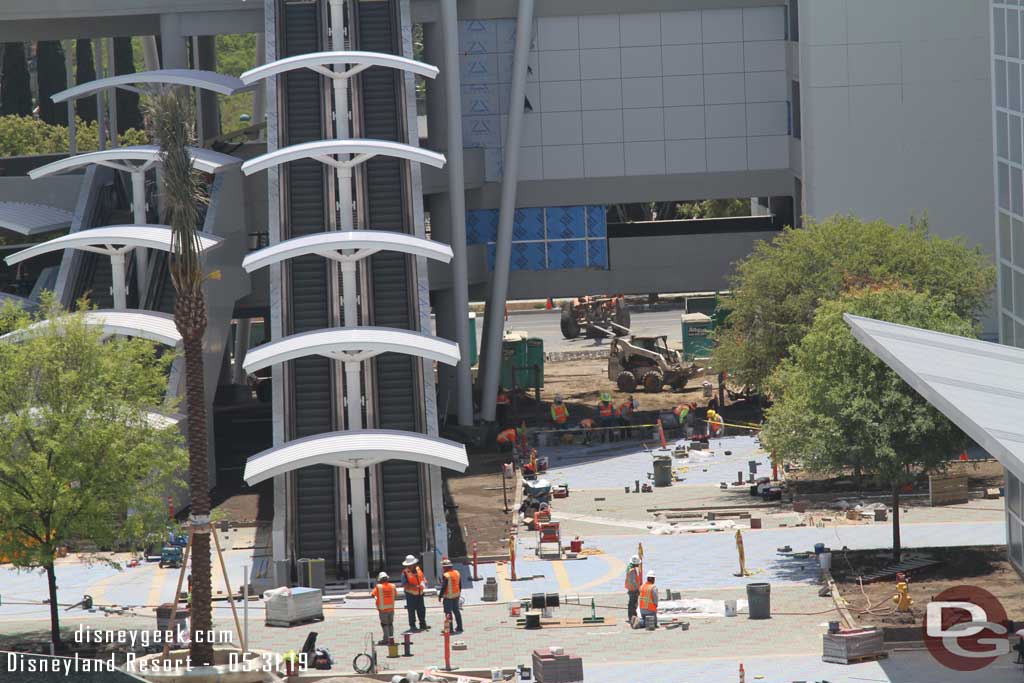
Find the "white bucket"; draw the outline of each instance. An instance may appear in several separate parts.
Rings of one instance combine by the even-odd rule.
[[[724,612],[726,617],[735,617],[737,614],[737,600],[726,600],[724,603]]]
[[[830,571],[831,565],[831,552],[821,552],[818,556],[821,571]]]

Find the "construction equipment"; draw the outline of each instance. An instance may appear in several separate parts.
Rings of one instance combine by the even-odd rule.
[[[588,338],[606,338],[629,334],[630,314],[623,295],[613,296],[583,296],[562,303],[560,330],[566,339],[574,339],[582,335]]]
[[[180,568],[182,564],[183,554],[183,549],[179,546],[175,545],[173,546],[166,546],[162,548],[159,563],[159,568],[167,567]]]
[[[616,383],[620,391],[629,393],[642,386],[647,392],[658,393],[667,384],[677,391],[681,391],[690,379],[698,375],[701,370],[696,364],[685,365],[681,353],[669,348],[665,335],[643,337],[634,335],[629,337],[618,337],[612,340],[609,351],[608,370],[608,378]]]

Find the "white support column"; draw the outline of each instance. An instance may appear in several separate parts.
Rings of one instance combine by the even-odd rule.
[[[106,135],[107,127],[106,106],[104,100],[104,90],[101,89],[96,92],[98,140],[98,149],[102,151],[106,149]],[[105,77],[103,62],[102,38],[94,38],[92,45],[94,56],[94,63],[97,79],[101,79]]]
[[[127,309],[127,290],[125,278],[125,264],[126,256],[125,252],[113,252],[110,254],[112,278],[112,290],[114,305],[114,309]]]
[[[247,318],[242,318],[237,321],[235,333],[234,348],[234,363],[232,375],[232,383],[238,385],[246,385],[246,373],[243,367],[244,358],[249,347],[251,328],[251,320]]]
[[[494,422],[501,364],[500,359],[504,311],[507,300],[513,224],[518,180],[518,169],[528,58],[532,35],[534,0],[519,0],[513,63],[511,94],[509,102],[508,128],[504,151],[504,160],[495,261],[490,295],[485,316],[485,337],[483,341],[484,375],[481,392],[481,416],[484,421]]]
[[[142,36],[141,39],[143,50],[145,68],[147,71],[160,70],[160,59],[155,36]]]
[[[352,579],[357,582],[369,578],[367,525],[366,521],[367,513],[365,487],[366,468],[348,468],[351,497],[350,501],[352,524],[352,539],[354,559],[353,574]]]
[[[147,224],[145,189],[145,170],[136,170],[131,172],[133,220],[138,225]],[[148,284],[148,250],[140,247],[135,249],[136,267],[136,277],[139,307],[143,307],[144,303],[142,299],[145,295]]]
[[[117,92],[116,88],[108,89],[109,126],[111,146],[115,148],[119,146],[119,140],[117,110]],[[114,56],[114,38],[105,38],[106,50],[108,63],[107,70],[107,76],[116,76]]]
[[[74,98],[67,100],[68,131],[69,137],[69,153],[74,156],[77,152],[77,128],[75,104]],[[63,40],[63,47],[65,58],[66,82],[66,87],[71,88],[74,83],[72,60],[72,52],[74,49],[74,42],[71,40]]]
[[[450,213],[450,243],[454,256],[452,261],[455,340],[462,350],[462,358],[455,369],[458,425],[467,426],[473,425],[473,404],[468,312],[468,271],[465,218],[465,195],[460,74],[458,51],[457,0],[441,0],[442,19],[444,38],[444,71],[447,123],[447,147],[446,151]]]
[[[340,230],[352,230],[354,226],[353,210],[352,171],[350,166],[343,164],[335,165],[338,184],[338,204],[340,208]],[[343,77],[332,78],[336,132],[335,136],[338,140],[351,138],[350,130],[348,96],[348,77]],[[331,0],[330,4],[332,33],[332,49],[338,51],[345,50],[344,28],[345,0]],[[342,294],[347,295],[347,288]],[[346,318],[346,325],[350,324]]]

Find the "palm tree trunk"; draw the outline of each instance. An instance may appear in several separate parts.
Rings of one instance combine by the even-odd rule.
[[[55,568],[52,561],[45,566],[48,582],[50,614],[51,628],[51,640],[55,654],[59,654],[62,649],[62,642],[59,623],[59,612],[57,600],[57,584],[55,574]]]
[[[207,440],[207,421],[204,379],[203,338],[207,323],[207,315],[205,301],[201,293],[179,293],[176,300],[175,323],[183,337],[186,369],[186,394],[188,423],[189,483],[192,516],[209,518],[211,507],[209,486]],[[190,654],[195,665],[204,665],[213,663],[213,649],[210,636],[212,632],[212,581],[209,528],[193,535],[191,555],[192,594]],[[197,640],[196,632],[202,633]]]

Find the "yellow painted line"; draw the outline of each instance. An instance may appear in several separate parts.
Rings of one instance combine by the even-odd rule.
[[[497,580],[500,602],[511,602],[515,601],[515,597],[509,577],[509,573],[507,567],[507,563],[501,562],[496,563],[495,571]]]
[[[153,574],[153,576],[147,596],[146,605],[157,605],[161,604],[161,595],[166,576],[165,572],[157,566],[153,565],[148,565]],[[176,585],[176,572],[174,574],[175,583],[172,583],[172,586]]]
[[[626,567],[626,563],[611,555],[593,555],[590,559],[600,559],[606,562],[609,566],[609,570],[605,575],[598,579],[589,582],[577,587],[573,587],[573,592],[583,592],[608,582],[613,581],[618,577],[624,577]]]
[[[559,560],[552,562],[552,569],[559,586],[560,593],[568,593],[572,591],[572,586],[564,561]]]

